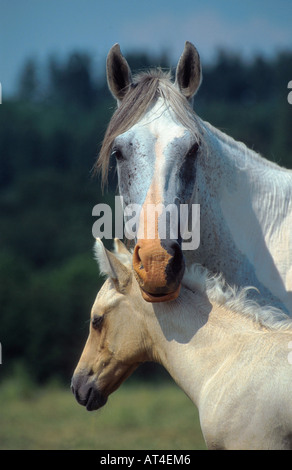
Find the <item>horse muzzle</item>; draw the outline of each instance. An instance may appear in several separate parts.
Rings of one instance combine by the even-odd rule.
[[[183,254],[178,242],[174,240],[146,239],[140,239],[135,246],[133,256],[133,266],[136,278],[138,282],[144,300],[151,302],[164,302],[173,300],[178,297],[180,290],[181,282],[184,272],[185,266]]]
[[[71,389],[77,401],[80,405],[85,406],[88,411],[96,410],[100,408],[106,404],[107,399],[98,389],[94,382],[89,380],[89,376],[78,373],[73,375],[71,385]]]

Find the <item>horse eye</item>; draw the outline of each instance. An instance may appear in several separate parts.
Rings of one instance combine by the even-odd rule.
[[[122,159],[124,158],[122,152],[117,148],[113,148],[111,155],[112,156],[118,161],[124,160]]]
[[[92,320],[92,327],[97,330],[100,330],[102,326],[104,318],[104,316],[102,315],[95,315]]]
[[[197,153],[199,149],[199,144],[197,141],[190,149],[187,154],[186,157],[189,158],[195,158],[197,155]]]

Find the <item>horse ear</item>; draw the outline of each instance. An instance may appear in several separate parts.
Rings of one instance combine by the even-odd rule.
[[[125,245],[120,239],[116,238],[114,240],[114,245],[115,253],[119,254],[120,255],[125,255],[130,262],[132,261],[132,256],[130,252]]]
[[[131,270],[122,263],[115,255],[105,248],[101,240],[97,237],[94,249],[96,258],[98,262],[101,273],[106,275],[111,278],[114,282],[116,287],[119,292],[124,293],[126,288],[131,280]]]
[[[186,41],[184,50],[181,56],[177,66],[176,73],[176,78],[175,83],[183,95],[190,101],[194,95],[197,91],[201,83],[202,77],[200,58],[197,50],[193,44],[187,41]]]
[[[121,53],[119,44],[115,44],[110,50],[107,57],[106,69],[107,73],[107,80],[109,88],[112,94],[117,100],[119,105],[128,90],[128,89],[132,82],[131,71],[129,66],[126,60]]]

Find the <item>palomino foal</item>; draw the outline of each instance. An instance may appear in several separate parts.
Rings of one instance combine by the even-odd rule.
[[[292,340],[292,322],[280,311],[273,308],[263,307],[246,298],[246,289],[237,292],[225,284],[221,278],[213,278],[202,266],[196,265],[184,276],[179,297],[171,302],[152,304],[144,301],[131,266],[132,256],[120,241],[115,241],[115,254],[106,250],[100,240],[96,241],[96,255],[101,271],[108,276],[96,299],[92,309],[90,331],[88,339],[72,380],[72,389],[78,402],[90,410],[98,409],[106,403],[108,397],[135,369],[141,362],[151,360],[162,364],[198,408],[203,435],[209,449],[292,449],[292,366],[289,362],[289,346]]]

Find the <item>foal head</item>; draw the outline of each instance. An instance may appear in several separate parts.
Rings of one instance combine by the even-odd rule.
[[[180,231],[179,208],[181,204],[190,204],[193,195],[197,156],[200,152],[199,125],[195,125],[195,118],[190,103],[200,84],[201,78],[201,71],[199,55],[195,47],[187,41],[177,67],[175,83],[171,82],[169,75],[158,70],[139,75],[133,81],[131,71],[117,44],[110,50],[107,61],[107,69],[108,85],[118,104],[118,108],[109,125],[105,136],[98,163],[105,177],[107,171],[110,155],[114,157],[117,163],[119,190],[126,206],[130,204],[140,205],[141,210],[136,229],[136,244],[133,255],[133,265],[144,299],[151,302],[158,302],[172,300],[178,296],[185,267],[181,246],[182,238]],[[175,221],[176,227],[172,226],[172,215],[175,211],[178,218]],[[169,206],[174,210],[169,212]]]
[[[101,272],[108,277],[97,296],[92,309],[91,315],[89,336],[72,379],[72,389],[78,402],[89,410],[97,409],[105,404],[109,395],[134,371],[139,364],[147,359],[146,351],[142,346],[146,344],[143,338],[143,316],[139,313],[145,309],[151,310],[152,306],[143,301],[137,284],[133,278],[131,264],[131,255],[119,240],[115,240],[116,255],[106,250],[100,240],[96,241],[96,253]]]

